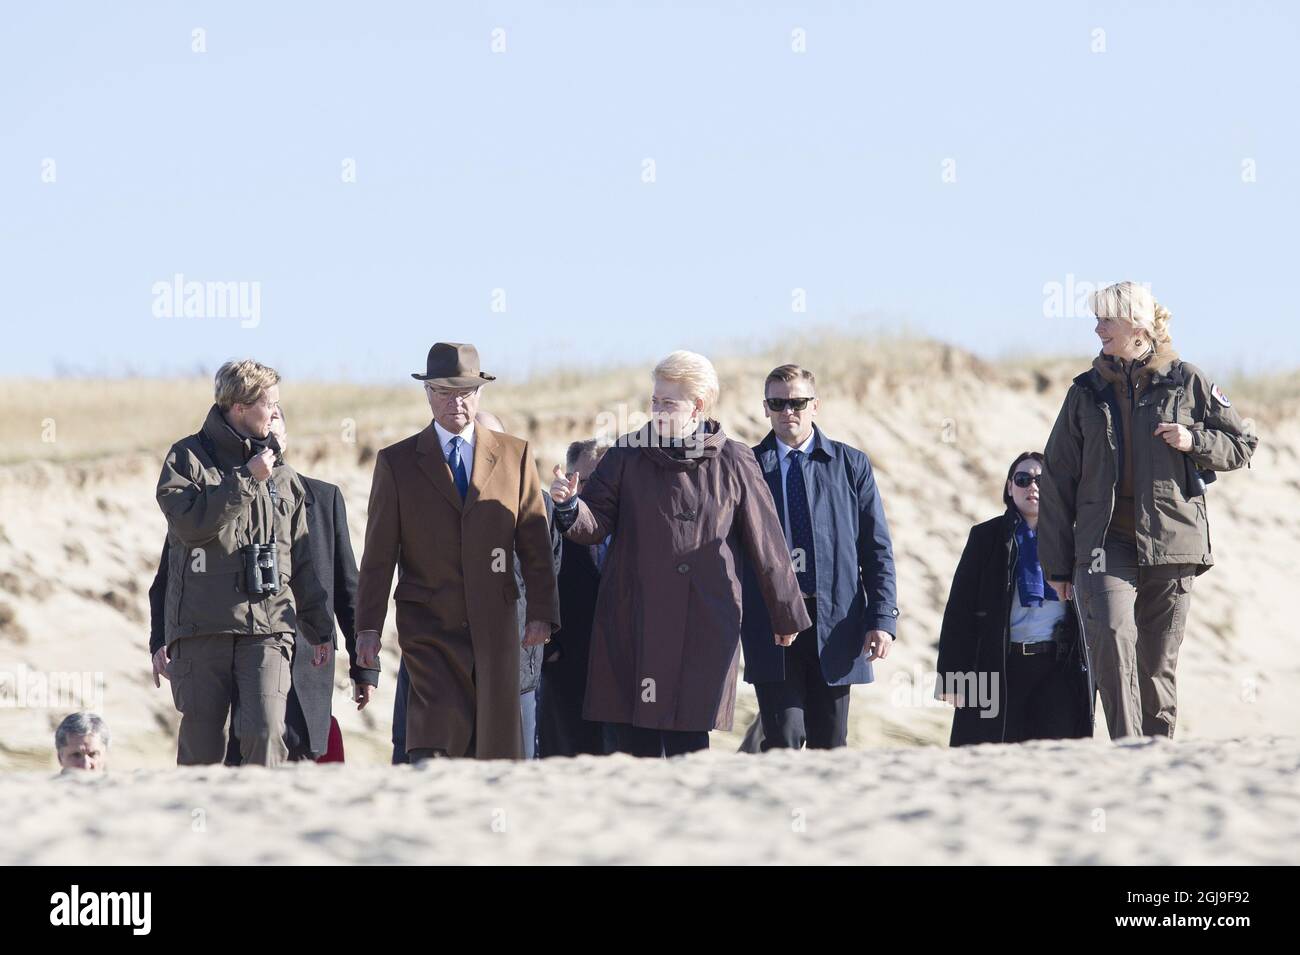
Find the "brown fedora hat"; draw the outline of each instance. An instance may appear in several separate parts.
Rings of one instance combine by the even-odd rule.
[[[428,352],[425,374],[412,373],[413,378],[445,387],[456,388],[473,388],[496,379],[480,370],[478,350],[471,344],[437,342]]]

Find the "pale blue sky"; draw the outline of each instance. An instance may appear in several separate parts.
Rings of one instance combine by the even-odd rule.
[[[6,4],[0,24],[0,272],[5,287],[0,374],[187,372],[249,354],[296,376],[406,380],[434,339],[475,341],[489,370],[513,376],[566,360],[649,362],[677,346],[707,351],[819,324],[869,331],[903,324],[988,354],[1093,350],[1088,319],[1043,317],[1045,282],[1139,280],[1174,311],[1174,339],[1187,358],[1221,373],[1300,366],[1300,328],[1293,295],[1300,160],[1295,3],[628,3],[597,13],[580,3],[107,3],[82,2]],[[191,280],[260,282],[261,322],[154,317],[151,286],[180,272]],[[791,312],[791,289],[807,289],[808,313]],[[792,29],[807,30],[807,53],[791,52]],[[193,28],[205,28],[207,53],[191,52]],[[507,312],[491,311],[492,289],[505,289]],[[655,159],[657,182],[641,182],[643,159]],[[356,159],[357,182],[340,181],[346,158]],[[1255,160],[1257,182],[1242,182],[1244,159]],[[491,52],[496,27],[505,30],[506,52]],[[956,182],[941,181],[944,160],[955,160]],[[1105,53],[1092,53],[1095,28],[1105,30]],[[55,182],[41,182],[45,159],[55,160]]]

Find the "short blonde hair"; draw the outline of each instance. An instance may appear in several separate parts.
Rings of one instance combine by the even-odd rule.
[[[1156,301],[1148,287],[1129,281],[1123,281],[1092,293],[1091,303],[1095,316],[1124,322],[1134,328],[1145,331],[1157,349],[1170,344],[1172,340],[1168,328],[1173,316],[1167,309]]]
[[[682,383],[687,388],[690,395],[702,401],[702,412],[705,416],[711,413],[718,399],[720,390],[719,380],[715,368],[707,358],[691,351],[679,350],[673,352],[660,361],[653,370],[653,378]]]
[[[256,403],[264,391],[279,383],[280,375],[276,370],[250,359],[238,361],[228,361],[221,366],[215,377],[215,402],[222,411],[227,411],[236,404],[249,405]]]

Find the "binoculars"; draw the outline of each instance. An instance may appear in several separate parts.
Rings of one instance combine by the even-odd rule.
[[[1198,470],[1192,463],[1190,458],[1185,458],[1187,483],[1191,497],[1202,496],[1206,493],[1207,485],[1214,482],[1217,478],[1217,473],[1212,470]]]
[[[250,596],[275,595],[280,589],[277,546],[274,541],[267,543],[255,543],[244,545],[241,550],[244,560],[246,591]]]

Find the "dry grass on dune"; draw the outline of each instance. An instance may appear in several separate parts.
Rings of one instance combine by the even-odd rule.
[[[10,379],[0,381],[0,465],[33,460],[60,462],[84,461],[133,452],[163,453],[174,440],[196,430],[213,398],[211,379],[44,380]],[[409,389],[339,383],[285,382],[285,411],[298,434],[322,436],[342,432],[346,419],[352,419],[361,430],[389,425],[409,401]],[[411,425],[422,424],[417,403],[408,414]]]
[[[77,462],[134,452],[161,454],[177,437],[195,430],[211,398],[210,378],[146,379],[42,379],[0,379],[0,465],[28,461]],[[861,398],[873,390],[961,370],[993,374],[1005,366],[981,361],[951,347],[920,338],[875,336],[868,338],[827,337],[813,333],[780,346],[746,347],[741,354],[716,357],[724,388],[720,413],[743,408],[745,425],[759,426],[763,374],[773,366],[793,359],[818,370],[824,393]],[[649,390],[649,364],[579,372],[561,369],[539,372],[524,382],[495,382],[484,391],[483,406],[505,417],[510,431],[532,438],[560,427],[575,435],[593,432],[602,413],[634,413],[644,408]],[[417,384],[374,385],[286,380],[282,386],[283,406],[295,439],[343,440],[352,425],[361,447],[404,435],[427,424],[427,409]]]
[[[719,417],[739,438],[765,427],[760,406],[763,374],[772,367],[793,359],[817,371],[821,395],[861,402],[907,388],[941,388],[955,376],[1041,391],[1060,386],[1088,365],[1089,357],[1021,356],[986,361],[950,345],[910,335],[852,337],[814,330],[780,345],[746,344],[714,357],[723,383]],[[208,378],[35,380],[14,378],[0,381],[0,465],[27,461],[74,462],[133,452],[161,454],[176,437],[194,431],[212,397]],[[589,434],[621,412],[629,415],[643,409],[649,392],[649,364],[590,370],[547,369],[519,383],[497,382],[484,391],[483,405],[504,417],[511,432],[542,441],[558,430],[571,435]],[[319,439],[373,449],[427,424],[427,410],[418,387],[411,383],[384,385],[288,380],[283,384],[283,405],[296,439]],[[1249,402],[1263,421],[1275,412],[1290,413],[1300,401],[1300,371],[1227,379],[1232,393]]]

